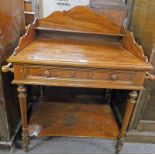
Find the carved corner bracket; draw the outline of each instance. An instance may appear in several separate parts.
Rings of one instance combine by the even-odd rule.
[[[22,36],[19,41],[18,45],[15,49],[13,55],[13,56],[20,52],[20,51],[33,41],[36,37],[36,33],[35,29],[37,21],[37,18],[32,24],[28,25],[28,27],[26,31],[25,35]]]
[[[144,55],[144,52],[142,46],[139,45],[135,40],[133,33],[128,31],[125,31],[125,35],[126,34],[123,40],[123,45],[133,54],[139,58],[143,61],[147,63],[148,63],[148,59],[147,56]]]

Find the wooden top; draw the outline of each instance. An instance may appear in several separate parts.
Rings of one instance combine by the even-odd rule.
[[[9,62],[20,63],[34,64],[51,65],[56,65],[86,67],[102,68],[123,69],[143,70],[147,70],[151,69],[151,65],[147,64],[134,55],[124,48],[123,48],[121,44],[109,45],[102,45],[102,44],[82,42],[77,40],[64,39],[58,40],[60,39],[50,39],[41,38],[35,40],[30,44],[23,49],[22,52],[17,53],[15,56],[11,56],[8,60]]]
[[[136,71],[139,70],[148,71],[153,68],[150,64],[146,63],[146,58],[143,51],[142,47],[137,44],[132,33],[114,24],[110,19],[103,15],[99,15],[94,12],[87,7],[81,6],[72,9],[68,11],[59,12],[55,12],[47,18],[36,20],[33,24],[29,25],[28,29],[25,35],[21,38],[18,46],[15,50],[13,55],[7,61],[14,63],[42,65],[65,66],[86,67],[99,68],[132,70]]]

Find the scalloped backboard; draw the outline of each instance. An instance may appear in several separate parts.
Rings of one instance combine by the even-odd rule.
[[[79,32],[90,33],[117,34],[121,34],[121,27],[115,24],[106,16],[97,14],[89,8],[84,6],[77,6],[68,11],[62,11],[64,12],[57,11],[53,13],[49,16],[45,18],[38,20],[38,24],[37,22],[38,27],[48,28],[50,29],[63,30]]]

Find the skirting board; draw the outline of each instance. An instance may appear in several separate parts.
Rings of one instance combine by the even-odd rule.
[[[13,145],[15,138],[18,133],[19,130],[21,126],[21,122],[20,120],[13,135],[10,140],[11,141],[0,141],[0,148],[5,149],[11,149],[11,148]]]
[[[145,131],[132,130],[127,132],[126,141],[128,142],[143,143],[155,143],[155,132],[147,131],[149,132]]]
[[[0,148],[9,149],[11,149],[14,143],[14,141],[18,133],[20,128],[21,128],[21,120],[19,120],[19,122],[13,135],[10,140],[11,141],[0,141]],[[33,103],[30,102],[28,107],[28,111],[29,113],[31,106],[32,108]]]

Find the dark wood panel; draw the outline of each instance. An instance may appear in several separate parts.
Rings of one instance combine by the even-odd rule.
[[[151,95],[149,100],[148,101],[147,107],[146,105],[144,112],[143,113],[142,119],[144,120],[147,120],[154,121],[155,124],[155,96],[153,96]]]
[[[24,1],[24,10],[30,12],[32,12],[32,2]]]
[[[147,131],[147,126],[149,131],[151,130],[155,130],[152,124],[155,124],[154,109],[155,97],[152,92],[152,91],[154,88],[154,81],[147,81],[146,80],[145,85],[146,90],[141,91],[139,96],[138,99],[137,103],[132,119],[130,126],[130,129],[138,129],[142,130]],[[150,59],[150,63],[155,67],[154,63],[155,61],[155,49],[153,49],[152,54]],[[150,73],[154,74],[154,70]],[[143,127],[145,123],[145,128],[143,128]],[[150,126],[152,126],[152,129],[150,129]]]
[[[145,85],[146,90],[140,92],[140,93],[135,110],[132,117],[128,133],[127,140],[137,142],[155,142],[155,117],[154,113],[155,101],[155,82],[151,81],[147,81],[146,80]],[[155,5],[154,1],[142,1],[138,0],[136,1],[135,2],[135,9],[133,16],[133,20],[131,24],[131,28],[132,28],[138,41],[141,42],[145,50],[145,53],[149,56],[151,55],[150,61],[151,63],[154,67],[155,69],[155,51],[154,47],[155,37],[155,30],[151,27],[154,27],[155,23],[155,21],[153,17],[155,10]],[[155,74],[155,70],[154,70],[149,73]],[[153,51],[152,54],[150,54],[152,50],[153,47]]]
[[[34,12],[25,12],[25,24],[26,26],[32,23],[33,23],[33,22],[35,18]]]
[[[20,35],[24,33],[24,11],[23,0],[13,0],[15,1],[10,0],[6,0],[4,1],[0,1],[0,53],[0,69],[2,64],[6,63],[6,58],[11,54],[12,54],[14,49],[17,45]],[[0,97],[1,95],[0,104],[0,111],[1,109],[0,115],[1,113],[0,120],[0,144],[1,142],[2,141],[9,142],[11,138],[14,133],[18,123],[19,123],[19,119],[20,115],[19,112],[19,108],[17,100],[14,94],[16,91],[15,92],[16,87],[11,85],[10,83],[13,77],[11,74],[9,74],[5,75],[0,72]]]
[[[131,22],[131,26],[130,28],[133,33],[134,31],[135,36],[137,40],[143,47],[146,55],[149,56],[151,55],[151,52],[153,48],[153,44],[155,43],[155,31],[154,29],[155,25],[155,21],[153,17],[154,17],[155,11],[155,1],[153,0],[145,1],[147,0],[135,0],[135,2],[132,19]]]
[[[5,105],[4,96],[2,88],[2,83],[1,74],[0,76],[0,81],[1,91],[0,89],[1,92],[0,97],[1,95],[0,100],[0,141],[7,140],[9,140],[10,133],[9,129],[7,125],[8,123],[6,119],[7,119],[7,115],[5,109]]]
[[[2,22],[0,22],[0,27],[1,49],[1,54],[0,52],[1,59],[4,58],[13,52],[13,50],[17,45],[18,41],[17,38],[18,38],[23,34],[25,29],[24,26],[24,17],[23,10],[24,8],[23,4],[23,0],[17,0],[13,1],[7,0],[5,1],[0,1],[0,17]]]

